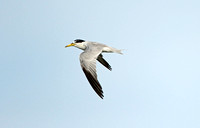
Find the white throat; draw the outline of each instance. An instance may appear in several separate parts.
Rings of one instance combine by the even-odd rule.
[[[80,49],[85,50],[86,49],[86,45],[83,41],[83,43],[76,43],[75,46],[76,47]]]

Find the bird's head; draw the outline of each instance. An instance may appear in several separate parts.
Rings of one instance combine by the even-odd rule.
[[[74,39],[74,42],[70,44],[65,46],[65,48],[72,46],[74,46],[81,49],[85,49],[85,45],[84,44],[85,40],[80,39],[76,39],[75,41]]]

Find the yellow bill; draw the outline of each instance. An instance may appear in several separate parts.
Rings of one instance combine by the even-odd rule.
[[[72,43],[70,44],[65,46],[65,49],[67,47],[74,46],[76,44]]]

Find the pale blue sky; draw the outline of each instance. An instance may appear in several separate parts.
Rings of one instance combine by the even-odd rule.
[[[199,0],[139,0],[135,1],[131,0],[50,0],[40,0],[20,0],[16,1],[12,0],[0,0],[0,40],[1,44],[0,51],[0,127],[3,128],[200,128],[200,110],[200,22],[200,4]],[[79,58],[80,50],[72,47],[66,49],[63,47],[77,38],[100,42],[116,48],[123,49],[124,55],[112,54],[104,54],[104,58],[109,62],[113,69],[112,73],[98,63],[97,66],[99,80],[103,88],[105,97],[103,101],[98,97],[90,86],[80,67]]]

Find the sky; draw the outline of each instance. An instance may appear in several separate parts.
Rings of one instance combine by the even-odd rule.
[[[200,0],[106,0],[17,0],[0,0],[0,41],[1,45],[0,50],[0,127],[3,128],[113,128],[200,128],[200,111],[200,58],[200,14]],[[111,72],[97,62],[98,78],[102,86],[105,96],[103,100],[94,92],[81,69],[79,61],[79,55],[82,51],[74,47],[64,48],[64,46],[76,39],[81,39],[100,42],[119,49],[123,49],[123,55],[117,54],[103,54],[105,58],[113,68]]]

